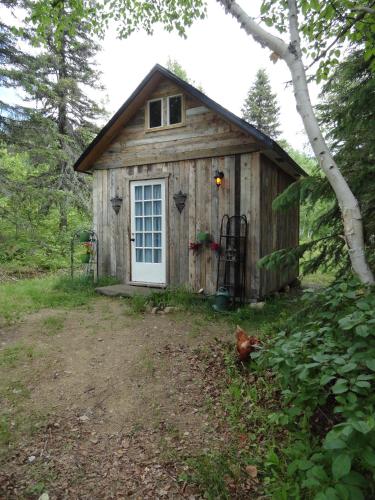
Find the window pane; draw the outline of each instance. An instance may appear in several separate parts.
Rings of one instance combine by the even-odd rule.
[[[136,215],[140,216],[144,214],[143,213],[142,207],[143,203],[141,202],[135,202],[135,215]]]
[[[181,96],[177,96],[173,97],[170,97],[168,101],[169,101],[169,124],[172,124],[181,123],[182,119],[182,101]]]
[[[161,197],[161,185],[159,184],[153,186],[153,198],[156,199],[160,199]]]
[[[148,263],[152,263],[152,250],[150,249],[145,249],[145,262]]]
[[[143,219],[140,217],[136,217],[135,222],[135,227],[136,231],[142,231],[143,229]]]
[[[142,186],[136,186],[135,189],[135,200],[142,200]]]
[[[157,100],[159,101],[155,101],[149,102],[149,124],[150,128],[162,126],[162,100]]]
[[[155,217],[153,218],[154,222],[154,231],[161,231],[161,217]]]
[[[161,201],[154,201],[154,215],[161,215]]]
[[[136,242],[136,247],[143,247],[143,234],[141,233],[136,233],[136,237],[135,244]]]
[[[143,249],[136,249],[136,262],[143,262]]]
[[[146,217],[144,220],[144,230],[147,231],[152,231],[152,218],[150,217]]]
[[[143,246],[148,247],[152,247],[152,233],[145,233],[145,245]]]
[[[144,186],[144,200],[150,200],[152,197],[152,186]]]
[[[154,233],[154,247],[161,247],[161,233]]]
[[[145,202],[144,205],[144,215],[152,215],[152,202]]]
[[[153,251],[154,253],[154,263],[161,263],[161,250],[155,250]]]

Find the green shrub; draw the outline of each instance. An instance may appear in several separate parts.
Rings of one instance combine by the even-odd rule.
[[[374,498],[375,492],[375,395],[374,387],[375,373],[375,295],[373,290],[360,285],[356,280],[338,283],[318,293],[308,293],[303,296],[304,308],[286,322],[284,329],[258,359],[259,365],[272,370],[276,376],[276,383],[282,387],[283,411],[269,415],[272,422],[288,428],[293,438],[291,445],[279,453],[287,455],[289,464],[286,473],[289,478],[290,489],[286,498],[300,497],[300,490],[302,498],[329,499],[349,499]]]

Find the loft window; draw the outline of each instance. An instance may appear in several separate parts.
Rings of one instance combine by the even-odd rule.
[[[180,95],[176,96],[172,96],[168,97],[168,124],[170,125],[177,124],[182,122],[182,97],[183,96]]]
[[[161,127],[162,125],[162,99],[158,99],[158,100],[149,101],[149,128]]]

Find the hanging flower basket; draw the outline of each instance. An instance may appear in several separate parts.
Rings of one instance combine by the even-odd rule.
[[[202,244],[204,244],[210,242],[210,236],[208,232],[199,232],[197,235],[197,241]]]
[[[202,243],[198,242],[190,242],[189,245],[189,249],[193,251],[193,253],[197,253],[200,249],[202,247]]]
[[[213,240],[210,244],[210,246],[211,250],[215,252],[218,255],[222,254],[221,253],[221,249],[220,244],[214,241]]]
[[[91,233],[88,231],[82,231],[80,234],[79,241],[82,242],[89,242],[91,238]]]

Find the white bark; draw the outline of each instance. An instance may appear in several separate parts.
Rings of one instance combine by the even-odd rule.
[[[217,0],[239,23],[245,31],[264,47],[269,48],[285,61],[291,72],[295,97],[298,111],[302,118],[307,135],[316,157],[320,165],[337,197],[342,216],[346,241],[353,270],[364,284],[374,284],[374,277],[366,260],[364,249],[363,227],[361,214],[358,202],[336,164],[325,142],[311,104],[304,66],[303,67],[299,33],[296,0],[288,0],[288,7],[290,43],[288,45],[281,39],[271,34],[260,26],[233,0]]]

